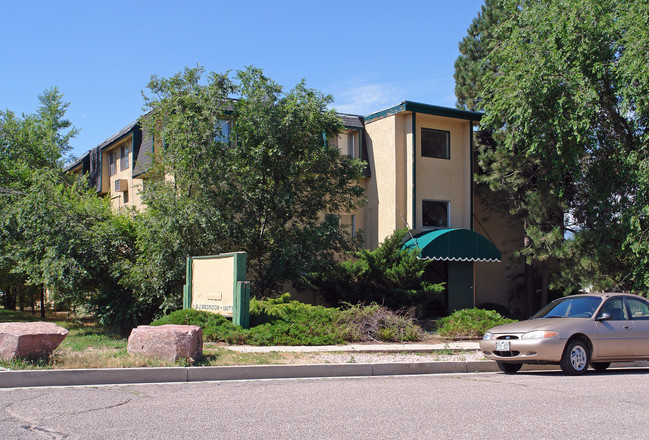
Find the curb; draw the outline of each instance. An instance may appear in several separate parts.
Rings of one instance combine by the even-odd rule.
[[[0,371],[0,388],[88,385],[184,382],[296,378],[380,376],[449,373],[490,372],[499,371],[495,361],[453,361],[449,362],[390,363],[276,365],[243,366],[189,367],[168,367],[109,369],[42,370]]]
[[[104,385],[114,384],[163,383],[267,379],[285,379],[308,378],[417,375],[428,374],[496,372],[500,371],[495,361],[452,361],[446,362],[329,364],[234,366],[198,367],[167,367],[108,369],[42,370],[0,371],[0,388],[12,388],[54,386]],[[558,365],[524,365],[521,371],[559,370]],[[634,367],[649,368],[649,362],[645,361],[615,363],[615,367]]]

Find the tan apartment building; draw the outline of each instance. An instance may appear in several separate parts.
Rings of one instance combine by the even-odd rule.
[[[153,151],[153,143],[150,137],[144,135],[138,123],[133,122],[85,154],[78,160],[65,169],[69,172],[88,176],[89,184],[97,189],[97,193],[102,196],[109,197],[114,208],[129,207],[142,208],[142,203],[140,197],[140,191],[148,169]]]
[[[482,115],[478,113],[406,101],[390,108],[364,116],[340,114],[345,130],[335,139],[330,139],[329,144],[340,149],[341,153],[368,162],[362,183],[366,191],[367,203],[359,212],[339,213],[340,222],[350,228],[353,234],[362,229],[366,248],[373,249],[397,229],[408,228],[412,238],[404,245],[418,247],[422,258],[433,260],[426,275],[431,282],[445,282],[447,287],[445,294],[419,307],[418,314],[424,316],[444,314],[453,310],[488,303],[497,303],[508,307],[512,281],[524,268],[511,263],[513,253],[522,246],[523,229],[504,215],[494,212],[476,196],[473,179],[475,155],[472,134]],[[71,172],[86,173],[100,195],[110,197],[114,207],[131,206],[142,208],[139,193],[154,147],[151,139],[143,134],[137,123],[133,123],[100,144],[67,169]]]

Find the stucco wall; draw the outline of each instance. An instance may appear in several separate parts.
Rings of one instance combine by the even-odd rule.
[[[491,240],[502,253],[502,261],[498,263],[475,263],[475,291],[476,305],[490,302],[505,305],[513,312],[518,306],[516,302],[510,301],[512,290],[523,281],[524,266],[520,262],[514,263],[513,259],[515,251],[519,250],[523,245],[523,229],[521,223],[513,220],[509,215],[489,209],[487,202],[476,196],[474,200],[474,211],[477,219],[474,224],[474,230]]]
[[[102,151],[102,189],[100,193],[106,194],[110,197],[112,206],[116,208],[132,206],[142,210],[142,202],[140,197],[140,193],[143,183],[142,179],[133,178],[133,162],[134,158],[133,154],[132,135]],[[128,166],[122,169],[120,157],[120,149],[123,145],[128,148]],[[125,200],[125,192],[121,191],[115,191],[115,182],[119,179],[125,179],[127,182],[127,196]],[[116,156],[116,173],[110,177],[109,162],[109,156],[113,151]]]
[[[471,214],[471,193],[469,121],[421,114],[416,114],[416,137],[417,141],[416,164],[416,231],[422,231],[422,200],[450,201],[450,228],[470,228]],[[421,152],[421,128],[430,128],[450,132],[450,159],[422,157]]]
[[[471,220],[470,121],[419,114],[415,116],[415,131],[413,136],[413,115],[408,111],[370,122],[366,126],[366,144],[373,173],[367,188],[368,205],[365,209],[366,219],[366,235],[373,236],[372,228],[376,230],[376,238],[368,241],[368,247],[374,247],[395,230],[407,226],[418,232],[422,231],[422,200],[450,201],[450,228],[470,228]],[[450,132],[450,159],[440,159],[421,156],[421,128],[431,128]],[[371,221],[374,211],[377,224],[373,225]],[[413,157],[413,138],[416,144]]]
[[[397,228],[403,225],[397,225],[396,221],[397,215],[395,207],[397,202],[397,160],[396,120],[394,116],[375,121],[366,125],[366,141],[372,174],[367,189],[367,195],[368,203],[365,208],[365,227],[369,235],[367,241],[368,247],[374,248]],[[401,146],[403,150],[403,141]]]

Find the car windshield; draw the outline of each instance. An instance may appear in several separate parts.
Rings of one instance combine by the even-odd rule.
[[[546,318],[558,318],[562,317],[573,318],[591,318],[599,306],[602,300],[600,297],[590,296],[581,296],[577,297],[566,297],[552,302],[533,315],[531,319]]]

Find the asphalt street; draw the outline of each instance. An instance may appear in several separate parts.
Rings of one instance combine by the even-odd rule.
[[[0,389],[0,436],[4,439],[259,439],[448,439],[538,439],[645,438],[649,429],[649,420],[646,416],[646,397],[649,393],[649,369],[623,369],[600,374],[590,373],[582,377],[572,377],[549,371],[520,373],[515,375],[496,373],[419,375],[415,376],[262,380],[168,384],[122,385],[20,389]]]

